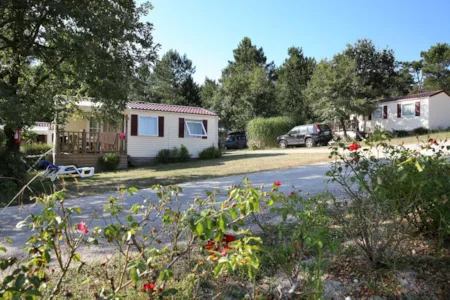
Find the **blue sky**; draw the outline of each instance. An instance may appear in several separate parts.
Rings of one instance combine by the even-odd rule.
[[[287,49],[291,46],[302,47],[306,55],[314,57],[318,60],[331,57],[345,48],[346,44],[353,43],[359,38],[371,38],[378,48],[391,47],[395,52],[397,60],[403,61],[420,59],[420,52],[439,42],[450,42],[450,0],[444,0],[352,0],[217,0],[152,0],[154,8],[145,19],[155,24],[154,37],[156,42],[161,44],[160,55],[170,49],[175,49],[182,53],[186,53],[196,67],[195,81],[202,83],[206,77],[220,79],[221,71],[232,58],[232,51],[245,36],[250,37],[253,43],[263,48],[268,59],[280,65],[287,56]]]

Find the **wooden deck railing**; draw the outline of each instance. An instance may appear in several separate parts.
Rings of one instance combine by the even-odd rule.
[[[60,131],[58,134],[59,138],[57,146],[58,146],[57,153],[77,153],[82,154],[110,152],[126,153],[126,147],[127,143],[126,138],[122,139],[119,133],[109,132],[87,132],[84,130],[79,132],[71,131]]]

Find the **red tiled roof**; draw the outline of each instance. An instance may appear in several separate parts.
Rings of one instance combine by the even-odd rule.
[[[431,97],[438,94],[443,92],[450,96],[446,91],[442,90],[436,90],[438,91],[433,91],[415,94],[397,97],[391,98],[387,98],[379,100],[379,102],[386,102],[400,100],[413,99],[420,98],[424,98]]]
[[[197,107],[184,106],[154,103],[134,101],[127,104],[127,108],[131,109],[156,111],[167,112],[177,113],[192,114],[202,115],[217,116],[217,114],[203,108]]]

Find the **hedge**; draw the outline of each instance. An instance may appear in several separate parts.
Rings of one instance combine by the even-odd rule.
[[[248,123],[246,133],[248,144],[251,149],[258,149],[270,147],[278,147],[277,137],[281,135],[286,133],[296,125],[293,119],[288,117],[273,117],[271,118],[256,118],[252,120]]]

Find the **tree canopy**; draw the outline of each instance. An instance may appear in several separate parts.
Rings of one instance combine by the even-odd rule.
[[[447,43],[438,43],[431,47],[428,51],[424,51],[420,54],[423,59],[423,66],[422,70],[424,78],[424,89],[428,91],[443,89],[449,91],[450,89],[450,45]]]
[[[152,8],[148,2],[138,7],[134,0],[100,0],[96,1],[84,0],[72,1],[66,0],[58,1],[18,0],[3,0],[0,5],[0,123],[13,127],[20,127],[37,121],[46,115],[50,115],[55,106],[54,99],[55,95],[92,97],[93,101],[103,103],[101,109],[110,113],[120,111],[127,101],[132,79],[139,64],[150,64],[155,59],[157,46],[153,41],[152,34],[153,24],[139,20]]]
[[[277,98],[277,105],[279,113],[283,115],[290,116],[295,120],[300,121],[305,121],[311,119],[313,116],[310,108],[305,100],[304,91],[314,71],[316,63],[314,58],[306,57],[301,48],[292,47],[288,49],[288,57],[284,62],[277,70],[276,94]]]

